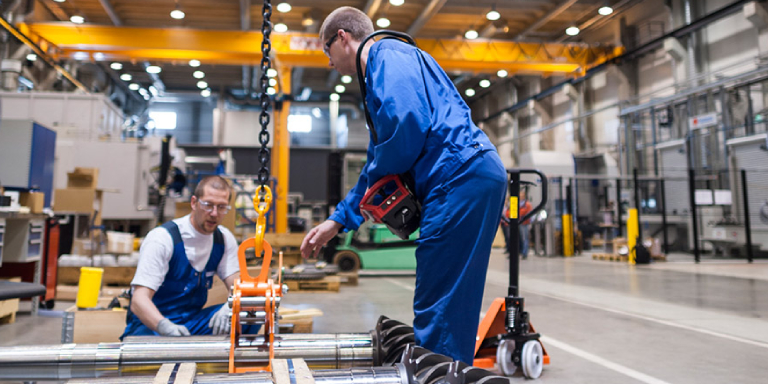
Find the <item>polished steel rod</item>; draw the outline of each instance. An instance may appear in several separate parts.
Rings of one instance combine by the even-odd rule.
[[[19,380],[24,381],[47,380],[66,380],[76,378],[88,378],[133,375],[145,375],[156,371],[163,363],[194,362],[198,364],[198,371],[208,373],[227,373],[230,345],[228,336],[150,337],[129,337],[122,343],[78,344],[23,346],[0,348],[0,380]],[[287,334],[275,335],[274,357],[280,359],[303,358],[311,369],[335,369],[368,366],[373,364],[374,350],[371,333],[357,334]],[[264,346],[263,336],[242,337],[236,353],[237,361],[243,363],[267,363],[270,352]]]
[[[397,367],[372,367],[341,370],[327,370],[313,371],[312,375],[316,384],[408,384],[407,378],[403,378],[403,371]],[[218,374],[208,374],[195,376],[195,384],[275,384],[272,374],[260,372],[234,375]],[[153,384],[154,376],[135,376],[133,377],[117,377],[74,379],[67,382],[67,384]]]

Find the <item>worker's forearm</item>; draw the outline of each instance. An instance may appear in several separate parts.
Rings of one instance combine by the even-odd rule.
[[[131,303],[131,310],[142,322],[145,325],[154,331],[157,331],[158,324],[164,317],[151,300],[144,297],[134,298]]]

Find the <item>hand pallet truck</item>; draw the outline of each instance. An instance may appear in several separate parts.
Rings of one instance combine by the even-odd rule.
[[[535,215],[544,208],[547,202],[547,178],[541,171],[529,169],[509,169],[509,217],[502,218],[509,224],[509,235],[507,244],[509,255],[509,287],[507,296],[495,299],[479,326],[475,350],[474,366],[481,368],[492,368],[496,362],[505,376],[512,376],[520,366],[523,374],[528,379],[536,379],[541,375],[544,364],[550,364],[549,356],[539,340],[540,336],[535,330],[530,322],[529,315],[524,309],[524,299],[519,296],[519,225]],[[521,174],[532,174],[540,176],[541,202],[523,217],[518,217],[518,201],[521,183],[536,185],[533,183],[520,180]]]

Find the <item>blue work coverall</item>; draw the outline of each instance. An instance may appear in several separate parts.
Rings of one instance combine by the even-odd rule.
[[[488,138],[471,120],[471,112],[448,76],[429,55],[415,47],[395,39],[385,39],[375,43],[369,51],[366,71],[367,103],[378,139],[369,143],[366,164],[356,185],[338,205],[330,219],[354,231],[364,220],[359,210],[359,204],[367,189],[386,175],[410,173],[415,181],[415,195],[422,205],[422,218],[416,252],[417,266],[414,299],[414,328],[417,345],[471,364],[473,356],[489,256],[502,211],[506,185],[506,172],[495,148]]]
[[[178,226],[172,220],[162,225],[172,235],[174,251],[169,264],[169,269],[162,284],[151,299],[161,313],[173,323],[185,326],[192,335],[212,335],[212,330],[208,325],[212,316],[218,311],[223,304],[211,306],[203,309],[213,282],[213,277],[222,258],[225,250],[224,238],[218,227],[214,233],[214,242],[210,257],[203,272],[199,272],[193,268],[188,259]],[[128,310],[126,321],[127,325],[121,339],[127,336],[159,335],[142,323],[138,317]],[[244,329],[244,333],[253,333],[258,332],[258,327]]]

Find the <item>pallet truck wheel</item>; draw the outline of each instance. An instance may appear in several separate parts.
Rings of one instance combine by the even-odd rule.
[[[346,250],[338,252],[334,255],[333,262],[338,266],[340,271],[345,272],[350,272],[357,271],[360,267],[360,261],[359,257],[356,253],[351,251]]]
[[[514,375],[517,370],[517,367],[513,361],[513,356],[515,349],[515,341],[506,339],[501,341],[497,349],[497,353],[496,357],[498,365],[500,369],[504,376],[510,377]]]
[[[521,364],[524,376],[529,379],[537,379],[541,375],[543,367],[543,350],[539,340],[528,340],[523,346],[521,354]]]

